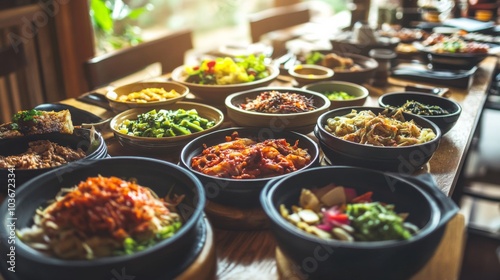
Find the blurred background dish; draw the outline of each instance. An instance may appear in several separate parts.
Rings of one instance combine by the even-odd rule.
[[[226,98],[225,103],[228,117],[238,126],[253,127],[258,127],[263,129],[282,130],[291,130],[306,134],[311,132],[315,126],[316,120],[321,114],[327,111],[330,106],[330,102],[326,96],[320,93],[304,89],[283,87],[266,87],[262,88],[258,88],[231,94]],[[300,96],[305,100],[312,103],[311,106],[315,108],[310,111],[304,111],[281,113],[269,113],[252,110],[246,110],[242,108],[242,104],[246,104],[250,100],[254,100],[263,93],[274,91],[283,94],[291,95],[296,94]],[[294,99],[282,104],[276,104],[277,100],[284,101],[277,98],[278,99],[267,102],[285,108],[292,108],[300,102],[292,102]]]
[[[308,53],[301,54],[298,60],[302,63],[311,63],[325,66],[332,69],[335,73],[332,78],[332,80],[350,82],[360,84],[368,82],[373,77],[378,66],[378,62],[374,59],[366,56],[352,53],[319,50],[317,51],[312,51]]]
[[[411,107],[416,112],[417,109],[423,111],[418,115],[426,119],[431,121],[439,127],[444,136],[448,131],[452,129],[460,117],[462,109],[460,105],[456,102],[447,98],[441,97],[431,94],[415,92],[394,92],[385,94],[378,98],[378,102],[381,107],[400,107],[406,104],[410,101],[415,101],[426,106],[422,108],[418,105],[409,105],[405,107],[410,109],[405,111],[412,114]],[[439,108],[446,110],[448,113],[439,114]],[[431,111],[436,115],[429,115],[425,113]]]
[[[89,177],[96,177],[100,175],[106,177],[115,176],[120,178],[133,179],[140,185],[150,188],[160,197],[179,195],[186,195],[177,208],[184,207],[190,211],[178,211],[183,221],[183,225],[173,236],[158,242],[151,247],[128,255],[107,257],[90,260],[66,260],[46,255],[30,247],[16,238],[16,265],[31,268],[16,272],[18,279],[29,280],[40,279],[41,272],[49,274],[51,279],[58,280],[73,279],[77,280],[90,279],[102,280],[115,278],[115,272],[126,266],[128,275],[146,279],[172,279],[188,267],[198,254],[203,246],[206,236],[202,218],[205,201],[204,190],[199,180],[192,174],[174,164],[158,160],[135,157],[116,157],[104,159],[87,161],[85,164],[69,165],[37,177],[26,184],[26,188],[20,189],[16,194],[16,200],[24,206],[16,209],[17,218],[16,225],[17,229],[30,227],[33,223],[32,219],[35,213],[40,207],[44,207],[64,188],[71,188]],[[3,203],[0,209],[0,216],[4,218],[8,217],[7,203]],[[1,226],[0,235],[6,238],[9,234],[7,227]],[[7,250],[7,242],[1,242],[2,251]]]
[[[323,66],[312,64],[300,64],[291,67],[288,71],[288,74],[294,78],[298,83],[300,85],[304,85],[308,84],[327,80],[331,79],[334,75],[334,71],[331,69]]]
[[[366,88],[360,85],[353,83],[338,81],[326,81],[317,83],[309,84],[303,87],[304,89],[317,92],[325,95],[331,101],[330,109],[340,108],[341,107],[362,106],[366,102],[369,92]]]
[[[291,173],[287,173],[271,177],[263,177],[240,179],[225,178],[208,175],[196,170],[192,166],[192,159],[197,156],[201,155],[205,147],[209,147],[227,142],[227,138],[237,131],[239,138],[249,138],[259,142],[272,139],[284,139],[290,144],[295,146],[296,142],[299,149],[306,149],[310,157],[310,162],[305,165],[302,169],[308,168],[319,165],[319,148],[315,142],[308,136],[294,132],[286,131],[274,131],[268,128],[240,128],[227,128],[203,135],[190,142],[181,150],[180,165],[194,174],[201,180],[205,188],[208,199],[219,204],[226,205],[238,208],[252,208],[259,207],[259,196],[262,189],[267,182],[273,179],[285,177]]]
[[[418,126],[432,130],[435,135],[434,139],[424,143],[405,146],[392,146],[368,145],[346,140],[336,136],[325,129],[328,119],[344,116],[355,110],[359,112],[367,110],[372,112],[377,115],[387,109],[378,107],[345,107],[332,110],[325,113],[318,118],[314,133],[318,140],[321,148],[325,155],[333,165],[347,165],[370,168],[378,170],[398,172],[405,174],[411,174],[423,167],[431,158],[438,147],[442,136],[440,128],[430,121],[419,116],[403,113],[403,116],[407,122],[411,120]],[[374,129],[372,134],[376,134],[376,129]],[[377,136],[374,136],[373,140],[377,140]]]
[[[133,108],[140,108],[171,104],[180,101],[186,97],[190,91],[188,87],[179,83],[171,82],[137,82],[114,88],[106,93],[106,98],[108,99],[110,107],[116,112],[121,112]],[[158,94],[162,94],[165,96],[162,100],[158,100]],[[154,89],[155,94],[151,93],[146,89]],[[159,89],[163,89],[162,93],[157,93]],[[125,101],[119,99],[124,97]],[[136,93],[132,97],[132,93]]]
[[[328,166],[308,169],[291,174],[278,180],[270,181],[263,190],[260,198],[265,212],[271,223],[271,230],[278,243],[279,249],[298,265],[311,256],[329,256],[315,263],[315,270],[308,271],[308,276],[314,279],[328,279],[333,275],[340,279],[368,279],[376,275],[381,278],[408,279],[427,263],[433,254],[442,238],[446,224],[458,211],[458,207],[437,188],[430,177],[409,181],[399,176],[373,170],[343,166]],[[320,238],[297,227],[282,217],[280,209],[282,204],[289,209],[293,205],[297,205],[302,189],[320,188],[331,184],[352,188],[360,195],[369,191],[373,192],[373,201],[384,202],[395,205],[395,211],[409,213],[407,220],[421,229],[414,236],[407,240],[365,241],[357,241],[351,242]]]
[[[30,169],[15,168],[16,187],[21,187],[29,180],[37,176],[58,168],[91,159],[101,159],[108,156],[105,142],[100,133],[82,128],[75,128],[72,134],[55,133],[35,135],[26,136],[18,138],[0,139],[0,155],[4,157],[26,153],[29,148],[29,143],[34,141],[43,140],[47,140],[58,145],[76,150],[79,148],[85,152],[85,157],[76,161],[69,162],[62,165],[42,168]],[[7,178],[9,173],[8,168],[0,168],[0,176]],[[6,191],[7,185],[2,183],[0,191]]]
[[[151,153],[163,153],[178,149],[193,139],[204,134],[217,130],[221,126],[224,119],[223,113],[218,109],[211,106],[193,102],[178,102],[178,103],[163,105],[159,105],[148,108],[136,108],[130,109],[115,116],[110,122],[110,126],[119,143],[126,148]],[[152,110],[176,110],[181,109],[188,110],[195,109],[200,117],[201,117],[214,122],[213,126],[205,130],[185,135],[166,137],[146,137],[130,135],[121,132],[119,127],[125,120],[137,120],[139,114],[147,113]]]
[[[187,86],[195,97],[202,99],[205,102],[216,105],[222,105],[227,96],[232,93],[269,85],[273,81],[276,79],[279,74],[279,69],[275,66],[267,66],[267,69],[270,75],[265,78],[251,82],[235,84],[219,85],[207,85],[187,82],[188,75],[185,71],[185,66],[179,66],[173,70],[172,75],[173,80]]]

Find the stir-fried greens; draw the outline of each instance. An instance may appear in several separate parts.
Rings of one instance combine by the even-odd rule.
[[[404,111],[410,113],[420,115],[435,116],[440,115],[444,115],[449,114],[449,112],[439,106],[435,105],[429,105],[425,104],[412,100],[408,100],[406,103],[400,106],[389,106],[390,109],[396,110],[400,108]]]
[[[408,214],[396,214],[394,205],[372,200],[372,192],[367,192],[358,196],[354,189],[331,184],[322,188],[316,189],[302,189],[298,205],[291,206],[292,214],[284,204],[280,205],[280,212],[285,219],[300,229],[324,239],[336,239],[350,242],[357,241],[369,241],[402,240],[410,239],[419,229],[414,225],[405,221]]]
[[[33,248],[46,252],[53,256],[64,259],[91,259],[109,256],[129,254],[145,249],[172,235],[183,225],[180,216],[174,212],[176,206],[184,197],[175,197],[171,203],[159,198],[153,191],[132,181],[126,181],[116,177],[104,177],[100,176],[87,178],[72,189],[64,189],[48,207],[38,210],[34,218],[34,225],[18,232],[19,238]]]
[[[180,109],[174,111],[172,110],[162,110],[157,111],[154,109],[150,111],[142,114],[139,114],[137,120],[125,120],[119,125],[118,130],[121,133],[135,136],[146,137],[154,137],[158,138],[165,137],[169,137],[187,135],[208,129],[214,126],[215,122],[199,116],[195,109],[188,110]]]
[[[209,85],[225,85],[247,83],[266,78],[270,74],[265,64],[265,56],[263,55],[258,56],[252,55],[244,57],[237,57],[233,59],[229,57],[203,60],[200,65],[193,67],[186,67],[185,70],[188,75],[186,82]]]

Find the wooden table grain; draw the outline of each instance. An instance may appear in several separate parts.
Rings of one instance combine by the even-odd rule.
[[[451,87],[448,97],[458,102],[463,108],[462,114],[454,128],[443,137],[438,149],[428,164],[417,173],[428,172],[434,177],[439,188],[446,194],[450,196],[454,190],[464,162],[487,95],[488,88],[497,63],[497,57],[487,57],[480,65],[473,77],[471,86],[467,89],[455,88]],[[244,231],[226,230],[214,228],[217,259],[217,279],[278,279],[279,277],[275,260],[276,242],[270,231],[266,230]],[[434,256],[424,268],[411,279],[458,279],[464,241],[464,221],[463,216],[459,214],[448,223],[445,235]],[[416,82],[390,78],[388,86],[382,88],[365,85],[369,90],[370,95],[364,106],[377,106],[377,98],[384,93],[399,91],[404,91],[403,86],[415,84]],[[110,117],[114,114],[98,107],[80,102],[74,99],[69,99],[61,102],[90,111],[104,118]],[[107,140],[110,156],[130,155],[144,156],[137,152],[124,149],[112,137]],[[172,161],[177,161],[176,155],[146,155]],[[287,85],[282,81],[276,81],[275,85]],[[436,86],[423,81],[418,83],[430,86]]]

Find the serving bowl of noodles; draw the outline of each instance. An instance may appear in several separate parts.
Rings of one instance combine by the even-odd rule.
[[[202,213],[205,201],[204,191],[198,179],[178,166],[164,161],[135,157],[114,157],[66,166],[35,178],[26,183],[26,187],[16,192],[16,204],[24,206],[16,209],[15,237],[5,223],[0,229],[2,252],[10,249],[7,239],[15,243],[16,267],[29,268],[16,270],[16,276],[23,280],[40,279],[40,275],[50,275],[50,279],[110,279],[125,269],[127,274],[142,279],[172,279],[189,266],[199,252],[206,230],[203,226]],[[6,222],[9,215],[8,202],[0,206],[0,214]]]
[[[430,159],[438,147],[442,134],[438,126],[432,122],[419,116],[405,113],[401,110],[393,110],[377,107],[356,107],[345,107],[332,110],[325,113],[318,118],[314,133],[318,139],[323,152],[333,165],[349,165],[410,174],[423,167]]]
[[[275,66],[265,64],[264,56],[255,57],[253,54],[247,57],[231,58],[218,57],[217,59],[205,60],[197,65],[186,65],[180,66],[173,70],[172,75],[173,81],[180,83],[188,87],[196,97],[212,104],[223,105],[225,99],[230,93],[238,92],[260,87],[266,86],[276,79],[279,74],[279,69]]]

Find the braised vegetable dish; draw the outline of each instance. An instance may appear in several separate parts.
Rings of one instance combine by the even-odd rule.
[[[79,183],[76,187],[69,189],[64,189],[48,207],[38,210],[34,218],[34,227],[19,230],[18,235],[21,240],[36,249],[62,259],[90,259],[118,255],[131,254],[145,249],[164,239],[173,236],[182,224],[180,216],[174,212],[176,206],[184,197],[175,197],[171,203],[157,197],[153,191],[132,181],[128,181],[115,177],[100,177],[90,177]]]
[[[314,110],[313,99],[297,93],[284,92],[274,91],[265,91],[259,94],[255,99],[247,98],[245,103],[240,104],[240,108],[245,109],[243,110],[265,113],[284,114],[306,112]]]
[[[387,109],[377,115],[369,110],[364,110],[359,112],[352,110],[349,114],[328,119],[324,128],[335,136],[345,140],[357,143],[376,146],[406,146],[424,143],[433,140],[436,136],[432,129],[428,128],[421,128],[412,121],[405,121],[402,108],[395,111],[393,111]]]
[[[298,205],[292,205],[290,211],[284,204],[280,205],[280,213],[287,221],[306,232],[325,239],[334,239],[349,242],[364,241],[405,240],[411,238],[419,229],[413,224],[405,221],[408,215],[407,213],[395,213],[395,205],[371,200],[373,192],[367,192],[358,196],[354,189],[331,184],[321,188],[309,189],[302,189]]]
[[[117,130],[121,133],[134,136],[147,137],[154,137],[158,138],[165,137],[169,137],[187,135],[208,129],[214,126],[215,122],[199,116],[195,109],[187,110],[181,109],[175,110],[154,110],[141,114],[139,114],[137,120],[125,120],[118,126]]]
[[[201,154],[192,158],[191,163],[192,168],[207,175],[224,178],[242,179],[246,179],[270,177],[285,174],[301,169],[311,162],[311,157],[307,150],[298,147],[298,140],[292,145],[285,139],[270,139],[260,142],[247,138],[239,138],[238,133],[236,132],[226,138],[226,142],[210,147],[205,147]]]

